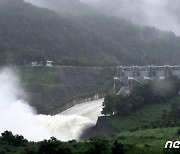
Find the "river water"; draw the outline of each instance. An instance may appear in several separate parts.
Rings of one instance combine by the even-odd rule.
[[[92,101],[85,103],[77,105],[65,111],[60,114],[54,116],[38,115],[38,118],[43,125],[50,131],[50,133],[59,139],[66,141],[69,140],[74,139],[78,140],[83,131],[89,127],[93,126],[96,124],[98,116],[102,115],[101,114],[103,98],[98,100]]]

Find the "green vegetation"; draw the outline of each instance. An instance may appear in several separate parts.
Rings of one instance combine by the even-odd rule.
[[[105,99],[103,112],[110,115],[106,117],[109,124],[116,128],[118,133],[113,135],[112,138],[123,144],[125,149],[127,149],[126,153],[145,153],[149,154],[153,153],[157,154],[168,153],[179,153],[179,149],[177,150],[164,149],[164,146],[167,141],[171,140],[175,141],[180,139],[180,128],[179,130],[180,122],[180,99],[179,95],[180,87],[180,79],[174,77],[160,81],[145,82],[139,85],[133,90],[131,94],[127,96],[107,95]]]
[[[180,138],[179,134],[178,136],[177,133],[178,127],[172,127],[170,128],[164,128],[148,129],[131,132],[128,131],[120,133],[114,136],[113,139],[115,139],[125,145],[130,145],[131,148],[129,149],[127,153],[143,153],[150,154],[154,153],[156,154],[169,153],[165,150],[164,149],[165,143],[169,140],[179,140]],[[173,154],[173,150],[168,150],[171,151],[172,151]],[[174,152],[175,154],[175,151]]]
[[[32,5],[21,0],[0,0],[0,54],[0,65],[9,64],[23,65],[28,65],[33,61],[39,61],[53,60],[55,65],[97,66],[108,66],[125,65],[168,64],[178,64],[180,56],[179,52],[180,48],[180,38],[171,32],[164,32],[155,28],[145,27],[139,25],[135,25],[129,21],[123,19],[98,15],[86,15],[79,17],[67,18],[69,17],[63,17],[56,13],[47,9],[39,8]]]
[[[145,65],[178,64],[180,57],[180,38],[171,32],[160,31],[156,28],[136,25],[125,19],[92,14],[88,13],[82,16],[70,18],[63,17],[56,13],[47,9],[39,8],[27,3],[22,0],[0,0],[0,65],[11,64],[22,66],[28,66],[33,61],[39,61],[53,60],[55,65],[82,66],[104,66],[127,65]],[[176,78],[172,79],[165,79],[164,81],[146,82],[136,87],[129,96],[124,96],[108,95],[105,99],[103,113],[110,116],[106,117],[110,124],[119,130],[119,133],[110,138],[99,137],[84,142],[70,141],[66,143],[59,141],[52,137],[51,139],[36,143],[27,141],[23,136],[15,135],[8,131],[4,132],[0,138],[0,153],[5,154],[47,154],[54,154],[58,153],[67,154],[92,154],[143,153],[172,153],[168,151],[163,151],[165,141],[179,139],[180,129],[180,100],[178,93],[180,90],[180,80]],[[46,113],[50,109],[63,104],[75,98],[84,97],[97,93],[103,92],[111,88],[115,72],[115,68],[105,68],[57,67],[53,68],[41,67],[19,67],[19,73],[25,90],[35,96],[31,103],[37,109],[39,113]],[[62,9],[60,13],[65,12]],[[177,153],[180,151],[172,151]]]
[[[165,102],[167,103],[155,104],[153,104],[143,107],[140,109],[134,112],[131,115],[127,116],[122,116],[124,117],[118,116],[113,116],[107,117],[108,121],[116,128],[121,132],[124,131],[131,130],[131,131],[140,129],[144,127],[145,126],[149,126],[155,121],[162,118],[164,111],[170,112],[170,106],[171,106],[169,102]]]
[[[19,67],[19,72],[21,79],[22,84],[29,85],[42,85],[44,90],[45,91],[47,92],[56,88],[61,87],[61,84],[58,83],[59,72],[58,68],[40,67],[31,67],[27,68],[25,67],[21,67],[20,69]]]
[[[178,96],[179,86],[179,79],[176,78],[166,79],[167,80],[149,82],[145,82],[138,86],[132,91],[131,96],[122,96],[108,95],[105,101],[111,101],[111,107],[109,107],[115,115],[108,116],[106,117],[109,123],[114,127],[118,129],[118,133],[114,134],[110,137],[96,137],[83,142],[72,141],[66,142],[59,141],[53,137],[49,140],[45,140],[40,142],[29,142],[21,136],[17,135],[13,136],[11,132],[6,132],[2,134],[2,137],[0,137],[0,149],[2,154],[14,154],[18,153],[27,154],[52,154],[60,153],[65,154],[118,154],[116,153],[125,154],[170,154],[174,154],[179,153],[179,149],[171,150],[173,149],[164,149],[165,141],[172,140],[180,140],[180,130],[179,126],[180,122],[180,97]],[[125,110],[126,114],[120,114],[114,110],[118,110],[112,105],[117,105],[119,103],[123,104],[124,100],[127,104],[131,102],[131,107],[135,104],[136,108]],[[66,72],[67,73],[71,72],[71,69]],[[139,104],[137,100],[142,100]],[[134,99],[140,97],[143,99]],[[45,68],[41,70],[43,72]],[[61,73],[64,73],[61,69]],[[168,86],[171,89],[167,89]]]
[[[115,73],[115,68],[107,67],[19,67],[17,68],[19,76],[20,76],[22,85],[27,92],[30,97],[29,102],[36,108],[39,113],[43,113],[45,114],[51,109],[64,104],[74,99],[82,98],[90,96],[99,93],[103,93],[107,91],[112,87],[113,83],[113,77]]]
[[[109,122],[110,123],[121,132],[127,130],[131,131],[135,131],[139,129],[155,128],[170,127],[178,127],[180,123],[180,113],[179,115],[180,107],[180,97],[178,96],[179,86],[179,78],[172,78],[170,79],[166,79],[161,81],[145,82],[139,85],[133,90],[131,94],[127,96],[107,95],[104,102],[104,107],[102,112],[106,114],[112,115],[106,117]]]
[[[113,142],[113,143],[108,139],[103,137],[99,138],[98,137],[85,142],[78,142],[74,140],[67,142],[62,142],[57,140],[56,138],[52,137],[48,140],[45,140],[41,142],[36,143],[34,142],[29,142],[22,137],[17,135],[13,136],[11,132],[6,131],[5,133],[2,133],[2,137],[0,137],[0,149],[1,154],[20,154],[18,153],[27,154],[96,154],[111,154],[124,153],[123,145],[118,142]]]
[[[2,137],[0,137],[0,149],[1,154],[20,154],[18,153],[27,154],[60,154],[58,153],[65,154],[153,154],[151,153],[160,154],[171,154],[169,153],[175,154],[179,152],[179,149],[171,150],[173,149],[164,150],[164,146],[167,141],[172,138],[175,140],[179,140],[179,136],[177,133],[179,129],[177,127],[173,128],[161,128],[141,130],[134,132],[125,132],[112,136],[111,138],[99,137],[82,142],[78,142],[74,140],[67,142],[62,142],[57,140],[56,138],[52,137],[48,140],[46,140],[39,142],[29,142],[22,136],[16,135],[12,135],[12,133],[7,131],[4,133],[2,133]]]
[[[131,94],[127,96],[117,95],[111,95],[111,94],[106,96],[103,104],[104,106],[102,113],[107,114],[113,115],[113,114],[122,116],[126,116],[139,109],[146,105],[158,103],[163,103],[178,96],[178,92],[180,91],[180,79],[179,79],[175,77],[171,77],[173,78],[168,78],[164,80],[150,81],[143,82],[143,83],[137,86],[132,90]]]

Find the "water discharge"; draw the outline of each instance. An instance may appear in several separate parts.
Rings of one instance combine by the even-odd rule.
[[[73,139],[78,139],[85,128],[95,125],[98,116],[101,115],[102,103],[103,99],[77,105],[69,109],[58,115],[53,116],[41,115],[37,115],[34,109],[31,107],[24,101],[22,96],[24,95],[18,78],[16,74],[10,69],[5,68],[0,71],[0,134],[6,130],[11,131],[15,134],[20,134],[29,140],[34,141],[40,141],[45,139],[49,139],[52,135],[60,140],[65,141]]]

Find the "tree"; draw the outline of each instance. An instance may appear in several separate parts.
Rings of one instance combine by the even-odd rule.
[[[17,147],[26,145],[27,141],[28,142],[24,137],[20,135],[15,135],[15,136],[11,133],[13,132],[7,131],[5,131],[5,132],[0,135],[2,135],[1,140],[5,143],[11,146],[13,146]]]
[[[124,154],[125,153],[123,148],[123,144],[119,143],[116,139],[113,144],[112,154]]]
[[[97,137],[91,140],[89,145],[90,149],[89,148],[88,154],[109,154],[111,153],[111,149],[110,142],[108,141],[109,140],[103,137]]]

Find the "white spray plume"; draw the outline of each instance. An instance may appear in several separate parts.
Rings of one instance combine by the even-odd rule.
[[[35,111],[24,101],[21,98],[22,94],[22,90],[19,86],[19,80],[17,76],[11,69],[7,68],[0,70],[0,125],[0,134],[6,130],[11,131],[15,134],[20,134],[29,140],[34,141],[40,141],[45,139],[49,139],[52,135],[60,140],[65,141],[73,139],[78,139],[84,129],[95,124],[97,118],[101,111],[102,107],[102,100],[92,102],[88,104],[81,104],[78,111],[78,106],[74,107],[78,113],[77,116],[73,110],[73,108],[69,109],[67,113],[65,112],[61,114],[54,116],[40,115],[36,115]],[[87,116],[89,111],[87,111],[87,114],[82,113],[82,105],[85,108],[91,107],[94,112],[93,118]],[[73,114],[69,113],[72,109]],[[81,113],[85,115],[83,117]],[[91,106],[95,105],[94,108]],[[94,104],[99,104],[97,105]]]

